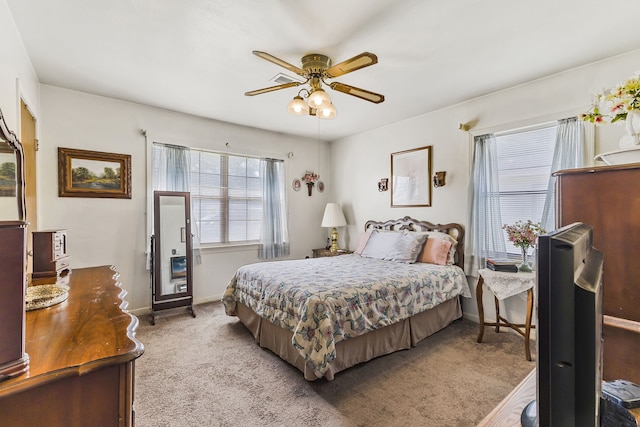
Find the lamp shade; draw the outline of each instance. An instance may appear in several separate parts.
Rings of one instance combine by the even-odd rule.
[[[308,98],[309,103],[311,108],[317,108],[324,104],[328,104],[332,102],[328,94],[321,88],[313,89]]]
[[[305,115],[309,114],[309,108],[301,96],[296,96],[289,102],[288,107],[288,112],[295,115]]]
[[[328,105],[318,109],[318,111],[317,115],[319,118],[326,119],[332,119],[336,117],[337,113],[335,106],[331,103],[328,104]]]
[[[327,203],[324,213],[321,226],[324,227],[340,227],[348,225],[342,211],[339,204],[335,203]]]

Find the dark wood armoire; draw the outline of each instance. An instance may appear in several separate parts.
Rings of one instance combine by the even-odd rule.
[[[604,380],[626,379],[640,385],[640,176],[640,164],[606,166],[559,171],[554,174],[557,178],[557,227],[577,222],[582,222],[593,226],[594,247],[604,252],[604,273],[603,277],[604,295]]]

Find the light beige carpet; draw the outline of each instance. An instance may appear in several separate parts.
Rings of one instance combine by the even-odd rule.
[[[417,347],[375,359],[337,374],[334,381],[305,381],[300,372],[270,352],[259,347],[246,329],[236,318],[225,316],[221,302],[196,306],[197,319],[192,318],[183,308],[160,313],[155,326],[150,325],[146,316],[141,317],[137,337],[145,344],[145,354],[136,362],[135,403],[137,427],[190,426],[474,426],[487,414],[535,367],[535,362],[525,361],[523,339],[518,335],[506,332],[498,334],[486,327],[484,343],[476,343],[477,324],[467,320],[461,320],[421,342]]]

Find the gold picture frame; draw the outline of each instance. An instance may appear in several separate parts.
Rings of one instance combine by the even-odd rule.
[[[426,146],[394,153],[391,154],[391,178],[390,182],[391,196],[391,207],[431,207],[431,190],[432,146]]]
[[[58,147],[58,185],[60,197],[116,198],[131,199],[131,156],[126,154],[119,154]]]

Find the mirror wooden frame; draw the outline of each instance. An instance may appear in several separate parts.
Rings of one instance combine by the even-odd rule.
[[[154,213],[153,217],[154,227],[154,234],[151,239],[152,305],[151,316],[151,324],[155,324],[155,312],[160,310],[186,306],[194,318],[196,316],[193,306],[192,277],[192,236],[191,229],[190,192],[158,191],[154,191]],[[184,254],[179,254],[163,261],[163,241],[161,221],[161,201],[162,197],[176,197],[184,199],[184,223],[176,226],[179,234],[178,239],[184,243]],[[183,258],[181,265],[180,276],[185,279],[185,291],[177,291],[170,293],[163,293],[163,269],[167,268],[166,262],[172,263],[175,258]],[[170,277],[175,271],[171,269],[171,264],[169,264]]]
[[[24,155],[22,146],[15,134],[9,129],[0,110],[0,137],[16,152],[16,165],[15,170],[17,211],[15,219],[0,221],[0,297],[0,313],[2,313],[2,328],[0,328],[0,340],[3,344],[0,348],[0,380],[20,375],[28,371],[29,365],[29,357],[26,352],[25,335],[25,326],[26,322],[25,307],[26,281],[26,222],[24,164]]]
[[[26,218],[26,211],[24,169],[24,154],[22,146],[14,132],[10,131],[5,121],[2,111],[0,111],[0,138],[7,142],[15,151],[17,156],[17,161],[15,174],[16,176],[16,197],[18,205],[18,218],[15,219],[23,222]]]

